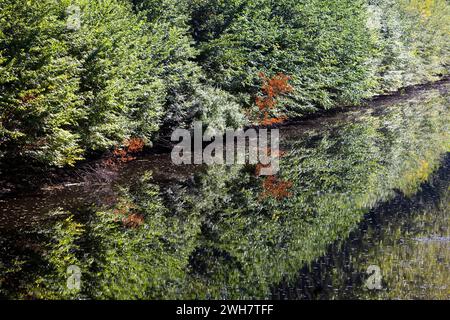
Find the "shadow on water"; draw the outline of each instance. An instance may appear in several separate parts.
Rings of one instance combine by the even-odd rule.
[[[316,125],[293,125],[281,128],[281,144],[280,173],[271,177],[259,176],[257,167],[251,165],[179,167],[170,164],[168,155],[147,157],[123,166],[115,173],[89,177],[81,184],[43,190],[36,193],[0,199],[0,298],[90,299],[263,298],[314,299],[337,298],[404,298],[419,297],[448,298],[448,197],[449,105],[448,82],[437,87],[376,107],[364,108],[318,121]],[[380,268],[380,290],[366,290],[367,268],[370,264]],[[80,288],[67,286],[68,266],[77,266],[81,272]]]

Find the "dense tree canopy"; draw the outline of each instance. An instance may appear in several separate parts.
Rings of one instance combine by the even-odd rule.
[[[150,145],[162,128],[164,133],[176,126],[188,126],[195,118],[219,128],[230,126],[238,127],[251,122],[250,114],[255,111],[255,97],[261,84],[260,71],[269,76],[281,73],[288,75],[294,90],[280,101],[278,109],[289,116],[300,116],[317,110],[358,103],[362,99],[406,86],[436,79],[447,73],[450,60],[449,47],[450,5],[444,0],[189,0],[0,0],[0,160],[16,157],[41,164],[56,166],[71,165],[95,152],[101,152],[121,144],[128,138],[138,137]]]
[[[234,93],[253,93],[259,84],[258,72],[269,74],[282,73],[291,75],[295,90],[289,103],[290,111],[299,114],[311,109],[332,107],[337,104],[357,102],[367,94],[370,83],[369,70],[365,65],[372,52],[372,47],[365,21],[367,13],[364,1],[340,0],[325,1],[315,0],[307,1],[285,0],[277,1],[255,0],[229,0],[202,1],[193,1],[193,31],[201,52],[199,60],[205,71],[212,80],[220,86]],[[251,98],[246,101],[251,104]]]
[[[130,5],[118,0],[73,2],[80,6],[80,29],[69,29],[67,11],[71,1],[2,1],[0,38],[1,66],[1,129],[2,151],[30,158],[53,165],[72,164],[88,150],[105,150],[130,135],[142,135],[149,138],[157,129],[166,92],[162,78],[164,70],[158,52],[164,43],[163,35],[150,33],[142,18],[131,12]]]

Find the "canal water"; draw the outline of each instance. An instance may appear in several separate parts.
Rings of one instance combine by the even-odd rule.
[[[1,196],[0,201],[0,298],[9,299],[350,299],[450,299],[450,156],[450,82],[444,82],[397,96],[383,99],[338,113],[281,127],[280,171],[275,177],[258,176],[258,168],[253,165],[172,166],[169,154],[150,155],[119,165],[100,165],[80,173],[77,181],[43,186],[39,191]]]

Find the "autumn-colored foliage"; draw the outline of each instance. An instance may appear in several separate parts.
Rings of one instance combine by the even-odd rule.
[[[144,141],[142,139],[138,138],[132,138],[125,142],[128,153],[134,153],[141,152],[143,149],[145,145]]]
[[[132,138],[125,141],[122,147],[117,147],[112,151],[113,157],[107,159],[103,162],[105,166],[110,167],[116,167],[120,163],[124,163],[132,161],[136,159],[135,154],[140,152],[144,149],[145,144],[143,140],[139,138]]]
[[[256,96],[256,104],[262,114],[262,118],[258,120],[258,123],[263,126],[269,126],[275,124],[284,122],[287,118],[285,116],[277,117],[271,117],[270,115],[271,111],[275,108],[278,103],[277,98],[281,95],[289,93],[293,91],[293,87],[288,83],[290,77],[281,73],[279,73],[272,78],[268,78],[262,71],[259,75],[263,82],[261,89],[262,96]]]
[[[272,156],[276,158],[279,158],[285,155],[285,152],[280,150],[273,150],[270,148],[265,149],[267,150],[262,150],[263,153],[267,154],[267,156]],[[256,166],[255,171],[255,175],[258,176],[261,174],[261,169],[263,168],[267,168],[271,165],[264,165],[260,163],[259,162]]]
[[[258,74],[263,81],[262,92],[271,98],[275,98],[280,95],[288,93],[293,91],[293,87],[288,84],[290,77],[281,73],[279,73],[270,79],[263,73]]]
[[[117,205],[113,211],[114,214],[117,215],[125,215],[132,210],[136,209],[132,202],[126,201],[124,201],[118,204]]]
[[[271,175],[263,179],[262,183],[262,187],[263,191],[259,199],[265,199],[270,197],[279,200],[291,196],[291,193],[287,190],[292,187],[292,182],[279,179],[279,178],[274,175]],[[279,158],[285,155],[285,152],[280,150],[272,150],[271,148],[267,148],[267,155]],[[259,176],[262,168],[266,168],[269,167],[259,163],[256,166],[255,172],[256,176]]]
[[[116,217],[116,221],[120,220],[125,227],[133,228],[137,228],[145,222],[144,216],[136,213],[129,213],[137,209],[136,205],[129,201],[125,201],[118,204],[117,206],[113,211],[113,213]]]
[[[277,199],[275,200],[280,200],[287,197],[291,196],[291,194],[288,190],[292,187],[292,182],[288,181],[281,180],[275,176],[267,176],[263,181],[263,192],[260,197],[263,199],[270,197]]]
[[[262,79],[261,94],[263,95],[256,97],[256,104],[260,112],[258,122],[259,125],[264,126],[268,126],[284,122],[287,118],[284,116],[275,117],[271,116],[278,103],[279,96],[293,92],[293,87],[288,83],[290,77],[281,73],[277,74],[271,78],[269,78],[262,72],[258,75]],[[291,195],[288,190],[292,186],[291,182],[278,179],[274,174],[265,178],[262,183],[263,192],[260,199],[264,199],[270,197],[280,200]],[[283,156],[285,152],[278,150],[272,150],[271,148],[267,148],[267,150],[261,150],[269,156],[278,158]],[[255,174],[259,177],[262,168],[267,168],[268,166],[258,163],[255,170]]]

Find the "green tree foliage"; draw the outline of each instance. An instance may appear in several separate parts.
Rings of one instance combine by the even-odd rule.
[[[147,32],[158,35],[162,41],[154,41],[149,49],[154,53],[154,58],[157,58],[162,67],[162,76],[167,92],[163,121],[165,126],[170,127],[187,122],[196,115],[192,110],[193,100],[197,89],[200,85],[201,74],[200,69],[194,60],[198,51],[193,47],[193,42],[188,32],[187,16],[185,7],[179,1],[171,0],[132,0],[134,11],[145,15],[147,23]]]
[[[338,104],[354,103],[366,96],[371,85],[370,69],[365,66],[372,53],[372,45],[366,25],[367,12],[365,1],[336,0],[330,1],[311,0],[307,1],[284,0],[278,1],[252,0],[218,0],[210,1],[196,0],[191,2],[193,34],[201,51],[199,61],[204,70],[213,81],[226,90],[235,94],[244,94],[243,100],[249,104],[253,104],[252,97],[245,94],[255,93],[260,83],[259,72],[271,75],[278,73],[283,73],[291,76],[294,89],[289,105],[290,114],[299,115],[318,108],[329,108]]]
[[[80,62],[70,55],[65,36],[64,11],[67,6],[56,6],[48,1],[39,2],[21,1],[1,1],[0,22],[0,76],[0,112],[1,118],[0,135],[2,151],[10,151],[14,154],[29,154],[52,163],[72,163],[81,156],[82,150],[78,145],[81,138],[79,130],[70,130],[69,127],[77,124],[77,120],[85,116],[82,107],[82,101],[78,99],[77,92],[79,85]]]
[[[117,194],[115,204],[87,210],[74,209],[72,217],[57,215],[50,220],[51,228],[44,232],[40,229],[26,233],[13,230],[0,234],[0,269],[0,295],[11,296],[11,290],[20,297],[73,298],[149,299],[158,298],[267,298],[271,286],[284,279],[295,277],[304,265],[323,255],[330,244],[347,238],[368,211],[380,203],[391,200],[399,191],[411,196],[439,165],[450,146],[448,125],[449,119],[449,96],[442,96],[437,89],[386,107],[381,113],[370,109],[348,115],[353,121],[342,118],[330,123],[324,128],[315,128],[302,133],[296,131],[283,135],[281,146],[285,153],[280,160],[279,178],[291,182],[288,197],[263,197],[265,177],[256,176],[254,166],[212,166],[200,171],[194,178],[156,186],[146,176],[139,182]],[[82,291],[77,293],[66,291],[67,265],[78,265],[83,273]],[[25,237],[37,239],[37,251],[18,250],[17,240]],[[448,179],[443,179],[441,188],[448,188]],[[30,261],[30,251],[35,261]]]
[[[402,87],[435,80],[441,75],[448,74],[448,68],[450,64],[450,7],[447,1],[443,0],[410,1],[404,0],[371,0],[369,8],[369,27],[376,32],[376,43],[378,51],[372,62],[377,68],[378,92],[383,92],[396,90]]]
[[[293,92],[279,100],[277,112],[290,116],[300,116],[317,110],[358,103],[361,99],[409,85],[437,79],[441,75],[447,74],[450,61],[450,5],[444,0],[190,0],[0,0],[0,159],[20,158],[54,166],[72,165],[93,152],[105,151],[131,137],[143,138],[149,145],[160,129],[165,136],[176,126],[189,126],[193,120],[199,119],[220,129],[227,126],[238,127],[250,122],[244,115],[255,109],[255,99],[261,84],[260,71],[270,77],[280,73],[290,76]],[[79,8],[80,27],[71,28],[75,11],[67,8]]]
[[[164,70],[157,51],[163,44],[163,35],[149,32],[143,19],[133,14],[130,5],[120,0],[88,1],[18,1],[2,0],[0,16],[0,68],[2,76],[0,80],[1,96],[0,104],[1,128],[1,149],[11,156],[23,156],[52,165],[72,164],[83,156],[86,150],[104,150],[132,135],[140,136],[150,139],[157,129],[166,91],[161,78]],[[80,6],[80,29],[68,29],[67,21],[72,13],[66,11],[70,4]]]
[[[164,72],[163,76],[168,92],[164,116],[164,128],[171,129],[175,126],[185,126],[190,124],[193,120],[200,119],[206,124],[218,128],[242,126],[245,122],[243,118],[241,108],[232,94],[218,88],[217,84],[207,80],[204,73],[197,62],[198,50],[190,33],[189,16],[189,9],[188,2],[173,0],[134,0],[135,9],[146,14],[152,32],[161,33],[167,43],[163,46],[154,50],[159,50],[164,66]]]

